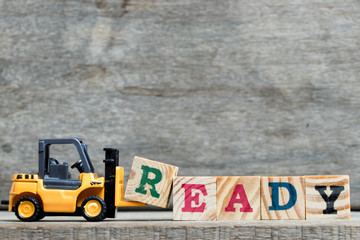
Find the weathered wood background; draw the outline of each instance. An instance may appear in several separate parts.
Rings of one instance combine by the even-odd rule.
[[[133,156],[136,155],[180,166],[179,175],[293,175],[316,174],[350,174],[353,207],[360,208],[360,97],[360,1],[285,1],[185,0],[181,1],[161,0],[61,0],[0,0],[0,163],[0,199],[7,199],[12,174],[18,172],[37,172],[37,142],[39,138],[66,137],[82,137],[88,143],[93,162],[99,173],[103,174],[103,146],[119,147],[121,163],[128,175]],[[76,158],[66,157],[60,161],[75,162]]]

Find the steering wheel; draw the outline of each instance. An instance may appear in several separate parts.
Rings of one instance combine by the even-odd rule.
[[[79,160],[72,165],[71,164],[71,169],[75,168],[76,167],[81,174],[83,171],[82,161],[80,158]]]

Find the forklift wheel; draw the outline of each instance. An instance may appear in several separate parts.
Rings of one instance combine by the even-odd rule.
[[[41,217],[41,213],[42,211],[38,202],[34,197],[26,196],[27,197],[23,197],[18,200],[15,206],[15,214],[19,220],[28,222],[33,221],[38,221]]]
[[[106,205],[104,201],[100,197],[94,196],[88,196],[83,202],[81,207],[82,211],[82,214],[85,219],[89,221],[100,221],[104,219],[106,215]]]

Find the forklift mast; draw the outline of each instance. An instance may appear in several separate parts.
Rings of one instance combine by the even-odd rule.
[[[116,167],[119,166],[119,150],[114,148],[104,148],[105,154],[105,160],[103,161],[105,164],[105,189],[104,200],[107,206],[107,210],[106,215],[107,218],[115,218],[116,216],[115,195],[115,184],[119,184],[115,182],[116,176]]]

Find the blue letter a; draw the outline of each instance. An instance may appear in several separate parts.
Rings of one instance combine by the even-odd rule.
[[[269,210],[286,210],[292,207],[293,207],[296,202],[297,198],[297,193],[295,188],[292,184],[285,182],[272,182],[268,184],[272,189],[272,195],[271,193],[272,199],[272,206],[269,207]],[[288,203],[285,204],[280,206],[279,201],[279,189],[280,187],[284,187],[288,190],[289,194],[289,199]]]

